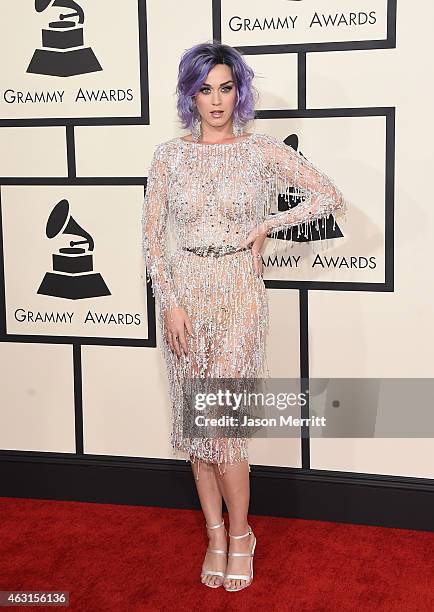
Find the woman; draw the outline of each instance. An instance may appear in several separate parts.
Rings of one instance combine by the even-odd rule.
[[[213,588],[223,585],[226,590],[235,591],[249,586],[253,578],[253,557],[256,539],[248,523],[249,489],[249,465],[246,437],[224,435],[186,436],[186,424],[194,418],[194,408],[184,395],[189,381],[221,378],[252,379],[268,375],[265,359],[265,335],[268,325],[268,304],[262,273],[261,249],[266,238],[294,227],[307,229],[312,221],[318,221],[345,207],[342,195],[329,179],[298,153],[273,136],[244,132],[245,124],[254,117],[253,72],[239,52],[229,46],[214,42],[196,45],[185,52],[180,61],[177,89],[177,107],[183,126],[192,132],[186,136],[173,138],[157,146],[149,171],[142,219],[146,270],[159,306],[159,321],[170,388],[173,416],[172,449],[185,451],[191,464],[208,532],[209,544],[202,567],[201,583]],[[269,210],[279,194],[287,194],[289,189],[299,197],[300,203],[288,211],[272,214]],[[223,497],[229,513],[229,555],[222,516]],[[170,255],[165,245],[169,226],[175,231],[176,247]]]

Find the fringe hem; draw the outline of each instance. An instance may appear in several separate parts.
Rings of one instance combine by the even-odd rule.
[[[229,444],[225,443],[223,449],[218,446],[210,453],[205,453],[200,447],[200,443],[203,439],[199,439],[199,445],[192,449],[192,443],[186,440],[176,445],[172,443],[172,454],[174,455],[179,451],[187,453],[188,457],[184,460],[192,465],[197,464],[197,473],[196,480],[199,480],[200,464],[204,463],[218,466],[220,476],[223,476],[226,472],[228,465],[233,465],[247,461],[249,474],[251,470],[249,461],[248,446],[248,439],[244,438],[237,438]],[[230,453],[226,452],[228,447]],[[224,466],[223,470],[220,469]]]

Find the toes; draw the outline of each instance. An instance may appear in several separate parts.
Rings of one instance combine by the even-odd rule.
[[[220,586],[223,582],[223,578],[218,576],[209,575],[205,575],[201,577],[201,582],[204,584],[211,586]]]

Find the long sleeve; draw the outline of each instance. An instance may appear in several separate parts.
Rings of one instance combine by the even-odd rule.
[[[161,312],[168,308],[179,305],[169,267],[167,244],[168,201],[167,196],[168,172],[164,157],[162,143],[155,150],[148,174],[147,183],[142,212],[142,224],[143,252],[146,269],[147,281],[152,281],[152,290],[159,303]]]
[[[298,232],[296,236],[300,236],[300,229],[304,229],[303,234],[308,238],[309,223],[316,220],[316,226],[318,230],[319,219],[324,219],[330,215],[334,218],[334,214],[338,211],[345,212],[348,207],[341,192],[328,177],[297,151],[275,137],[268,136],[265,145],[265,163],[267,183],[267,198],[264,224],[268,235],[274,237],[279,231],[284,230],[285,238],[288,230],[296,225]],[[298,204],[288,210],[272,214],[270,210],[270,206],[280,194],[284,195],[287,202],[291,195]]]

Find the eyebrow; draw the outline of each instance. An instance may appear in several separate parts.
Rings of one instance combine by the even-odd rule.
[[[228,80],[230,81],[227,81],[223,83],[220,84],[220,86],[222,86],[233,82],[233,80]],[[210,84],[206,83],[202,84],[205,85],[209,87],[210,87]]]

